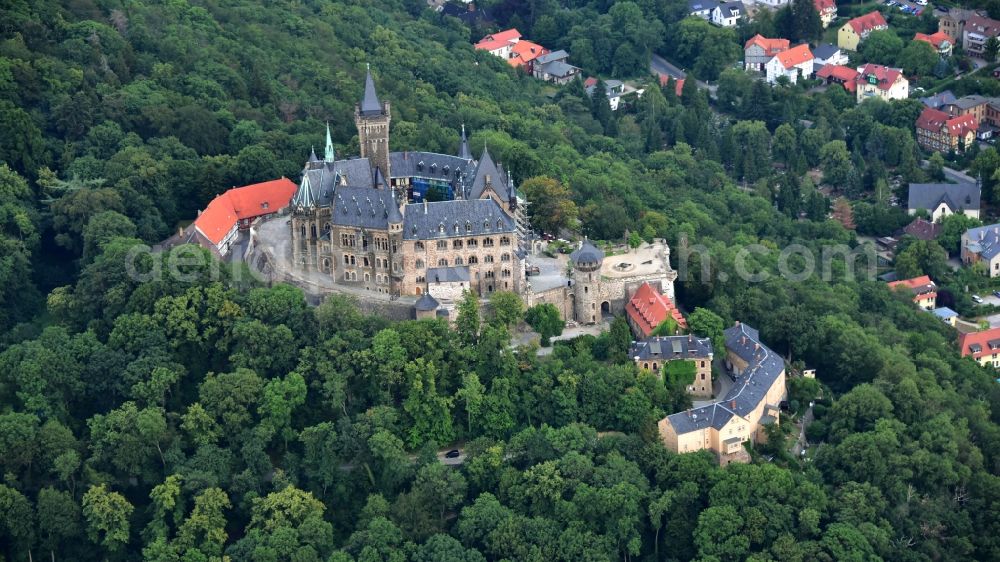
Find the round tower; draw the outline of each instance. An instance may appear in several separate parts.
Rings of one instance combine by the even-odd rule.
[[[577,322],[588,324],[595,324],[602,313],[599,309],[601,281],[601,268],[604,256],[603,252],[586,238],[580,247],[570,255],[573,266],[574,315]]]

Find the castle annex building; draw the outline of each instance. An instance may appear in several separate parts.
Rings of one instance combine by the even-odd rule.
[[[354,116],[359,138],[361,157],[337,160],[328,128],[323,160],[313,152],[305,164],[300,184],[291,203],[292,268],[328,274],[336,283],[396,296],[439,292],[439,297],[451,298],[468,289],[481,296],[500,290],[522,292],[525,250],[522,246],[528,227],[523,208],[527,202],[519,198],[512,179],[485,149],[478,161],[472,158],[464,130],[457,155],[416,152],[389,152],[390,103],[379,100],[370,71],[366,77],[363,99],[355,108]]]

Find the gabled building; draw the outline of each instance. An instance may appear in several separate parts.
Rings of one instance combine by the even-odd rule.
[[[858,68],[858,75],[856,79],[856,96],[859,103],[871,97],[877,97],[887,101],[896,99],[900,100],[907,99],[909,94],[908,81],[903,75],[901,69],[888,67],[870,63]]]
[[[969,17],[965,22],[963,28],[963,48],[968,55],[975,57],[982,57],[984,54],[986,42],[992,37],[1000,36],[1000,21],[976,14]]]
[[[741,20],[743,16],[743,6],[742,2],[719,2],[712,11],[711,22],[717,26],[726,27],[735,27]]]
[[[942,218],[951,214],[962,213],[969,217],[978,219],[980,214],[981,193],[980,186],[976,183],[967,182],[958,184],[943,184],[939,183],[921,184],[909,183],[908,206],[908,212],[912,215],[921,209],[929,212],[932,222],[939,222]]]
[[[667,448],[677,454],[705,450],[713,452],[721,466],[734,462],[749,462],[750,458],[743,443],[760,443],[766,440],[765,426],[780,422],[780,403],[787,398],[785,366],[782,358],[762,343],[757,329],[738,323],[724,331],[726,350],[726,366],[731,371],[734,384],[723,397],[707,405],[672,414],[659,421],[658,428],[661,440]]]
[[[919,216],[903,228],[903,232],[919,240],[927,241],[936,239],[940,233],[941,227],[940,223],[931,222]]]
[[[960,334],[959,339],[959,349],[962,357],[970,357],[983,366],[1000,367],[1000,328],[992,328],[984,331]]]
[[[837,18],[838,12],[838,8],[835,0],[813,0],[814,6],[820,17],[823,27],[826,28]]]
[[[838,46],[828,43],[823,43],[811,49],[814,57],[814,72],[818,72],[823,66],[830,65],[846,65],[849,60],[846,53]]]
[[[867,14],[851,19],[838,30],[838,46],[851,51],[857,51],[859,43],[867,38],[872,31],[883,30],[888,29],[887,22],[879,11],[874,11]]]
[[[957,326],[957,320],[959,316],[957,312],[947,307],[939,307],[930,311],[943,322],[953,327]]]
[[[646,338],[631,345],[629,355],[637,366],[653,373],[661,378],[665,367],[669,370],[669,364],[676,362],[692,362],[694,377],[693,382],[685,388],[690,395],[701,397],[710,397],[713,392],[712,363],[714,355],[711,339],[707,338],[698,338],[692,335],[678,335],[676,336],[662,336]]]
[[[688,0],[688,12],[690,16],[699,17],[707,21],[712,21],[712,13],[719,3],[715,0]]]
[[[978,123],[973,115],[964,115],[956,117],[951,117],[943,111],[926,107],[921,113],[916,122],[916,140],[919,145],[928,150],[940,152],[964,152],[966,148],[971,147],[976,141],[976,133],[978,129]]]
[[[898,289],[906,291],[912,294],[912,300],[918,307],[924,310],[931,310],[936,307],[937,287],[935,283],[926,275],[919,277],[895,281],[888,283],[890,289]]]
[[[925,98],[920,98],[920,101],[927,107],[944,110],[945,106],[949,105],[957,100],[957,98],[949,89]]]
[[[760,34],[756,34],[745,43],[744,52],[744,69],[748,71],[764,72],[764,65],[776,55],[790,48],[790,43],[788,39],[778,38],[773,39],[764,37]]]
[[[550,52],[549,50],[539,44],[526,40],[520,40],[512,46],[507,63],[516,68],[524,68],[528,74],[533,74],[534,61],[539,57]]]
[[[505,59],[510,58],[513,47],[520,41],[521,35],[519,31],[515,29],[510,29],[487,35],[474,45],[474,48],[478,50],[484,50],[495,56]]]
[[[541,55],[534,60],[532,75],[536,78],[558,84],[565,84],[576,78],[580,73],[580,69],[568,63],[568,53],[564,50],[558,50]]]
[[[948,103],[942,105],[939,109],[945,112],[952,117],[961,116],[972,116],[977,124],[982,122],[987,119],[988,109],[991,103],[996,100],[979,95],[967,95],[960,98],[955,99]]]
[[[765,65],[766,81],[774,85],[782,77],[787,78],[790,83],[795,84],[800,77],[808,77],[812,75],[814,58],[807,44],[803,44],[779,53],[774,56]]]
[[[967,230],[961,237],[961,258],[963,263],[967,265],[983,262],[989,277],[1000,277],[1000,224],[991,224]]]
[[[917,32],[914,37],[913,41],[922,41],[931,45],[939,55],[943,58],[949,57],[952,53],[954,42],[952,38],[946,33],[941,30],[930,35]]]
[[[856,94],[857,85],[858,71],[846,66],[829,64],[822,67],[816,74],[817,78],[821,79],[828,85],[841,85],[849,94]]]
[[[669,298],[663,295],[654,287],[645,281],[636,291],[626,304],[626,318],[633,332],[637,338],[647,338],[657,330],[661,324],[669,319],[675,323],[678,329],[686,329],[687,325],[684,317]]]
[[[946,12],[941,12],[938,18],[938,30],[947,34],[951,37],[953,44],[963,44],[964,28],[967,21],[974,16],[980,15],[976,11],[959,8],[951,8]]]

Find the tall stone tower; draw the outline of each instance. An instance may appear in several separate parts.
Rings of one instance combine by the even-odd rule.
[[[372,76],[369,67],[366,77],[364,94],[361,103],[355,106],[355,121],[358,132],[361,157],[369,159],[372,165],[382,171],[383,178],[390,178],[389,144],[390,106],[388,101],[380,102],[376,92]]]
[[[601,315],[599,308],[601,283],[601,268],[604,256],[602,251],[585,239],[580,247],[570,255],[574,268],[573,272],[574,286],[574,314],[576,321],[586,324],[596,323]]]

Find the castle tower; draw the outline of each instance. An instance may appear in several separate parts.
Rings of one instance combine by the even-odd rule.
[[[569,256],[574,266],[573,275],[574,314],[576,321],[586,324],[595,324],[601,316],[600,304],[601,270],[604,254],[586,238],[580,247]]]
[[[364,95],[360,104],[355,106],[355,121],[358,132],[361,157],[369,159],[373,166],[378,168],[382,173],[383,177],[390,179],[389,144],[390,106],[388,101],[380,102],[376,92],[372,76],[369,68],[366,75]]]

